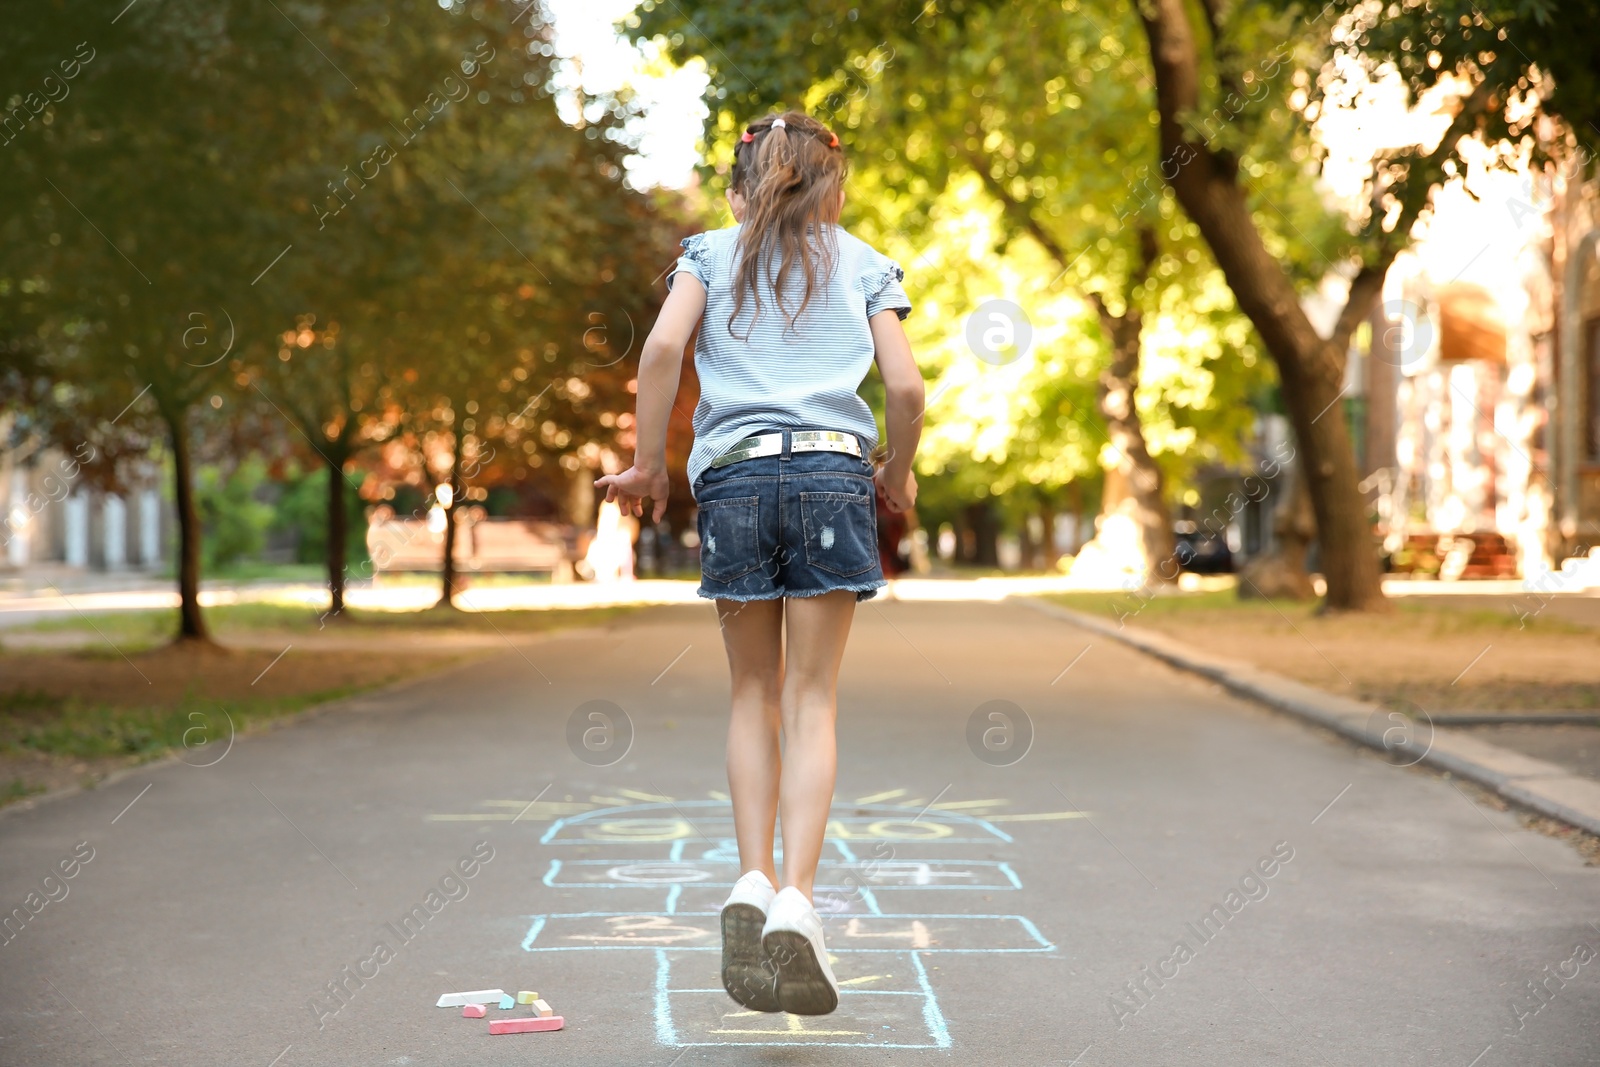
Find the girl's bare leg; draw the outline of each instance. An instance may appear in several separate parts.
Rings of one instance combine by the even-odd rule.
[[[775,824],[778,809],[780,766],[780,697],[784,676],[784,656],[781,638],[783,600],[741,602],[721,599],[715,601],[731,670],[732,708],[727,741],[727,769],[742,873],[759,869],[777,887],[773,853]]]
[[[837,759],[835,733],[837,678],[856,603],[856,592],[841,590],[817,596],[786,599],[787,643],[781,698],[782,723],[785,740],[784,764],[780,787],[783,851],[783,879],[779,888],[794,886],[810,898],[822,847],[834,789]]]

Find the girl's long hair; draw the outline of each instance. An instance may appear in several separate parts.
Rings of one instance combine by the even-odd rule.
[[[798,270],[804,279],[804,291],[798,308],[788,315],[791,328],[835,267],[837,248],[833,226],[839,218],[839,194],[847,170],[837,136],[817,120],[801,112],[790,111],[761,118],[750,125],[736,146],[730,188],[744,197],[746,205],[738,240],[739,260],[735,277],[733,310],[729,318],[730,333],[748,298],[753,307],[752,328],[761,311],[760,282],[763,272],[782,312],[785,282]],[[817,241],[808,239],[814,230]]]

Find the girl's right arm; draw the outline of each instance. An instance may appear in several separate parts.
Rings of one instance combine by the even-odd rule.
[[[605,500],[617,502],[624,513],[642,517],[644,499],[653,501],[653,521],[659,524],[666,511],[669,487],[665,456],[668,421],[678,388],[685,348],[704,312],[708,293],[698,278],[686,272],[678,272],[656,322],[642,348],[637,383],[636,446],[633,466],[620,474],[603,476],[595,481],[596,488],[605,488]]]
[[[875,345],[875,359],[885,386],[886,398],[886,433],[888,449],[886,462],[876,475],[891,511],[902,512],[914,506],[918,487],[911,467],[921,434],[925,402],[925,386],[896,310],[886,309],[870,317],[869,324]]]

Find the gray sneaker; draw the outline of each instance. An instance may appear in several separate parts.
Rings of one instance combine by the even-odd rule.
[[[762,946],[762,933],[776,890],[761,871],[749,871],[737,881],[721,911],[722,950],[722,977],[725,990],[740,1005],[755,1011],[776,1012],[780,1010],[775,987],[776,971]]]
[[[787,887],[776,895],[769,907],[761,944],[777,969],[777,1001],[783,1011],[798,1015],[821,1015],[833,1012],[838,1006],[839,987],[828,963],[821,919],[806,896],[797,888]]]

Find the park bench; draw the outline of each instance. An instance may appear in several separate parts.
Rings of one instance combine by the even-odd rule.
[[[455,563],[459,573],[468,574],[550,573],[556,581],[571,581],[574,562],[582,556],[584,535],[571,526],[531,519],[486,517],[481,508],[469,507],[458,514]],[[425,518],[396,518],[392,510],[382,506],[372,512],[367,529],[367,545],[375,574],[406,572],[438,572],[442,565],[444,531],[430,529]]]
[[[1516,577],[1516,555],[1503,535],[1489,531],[1478,531],[1470,534],[1411,533],[1406,536],[1403,548],[1391,560],[1391,573],[1465,580]]]

